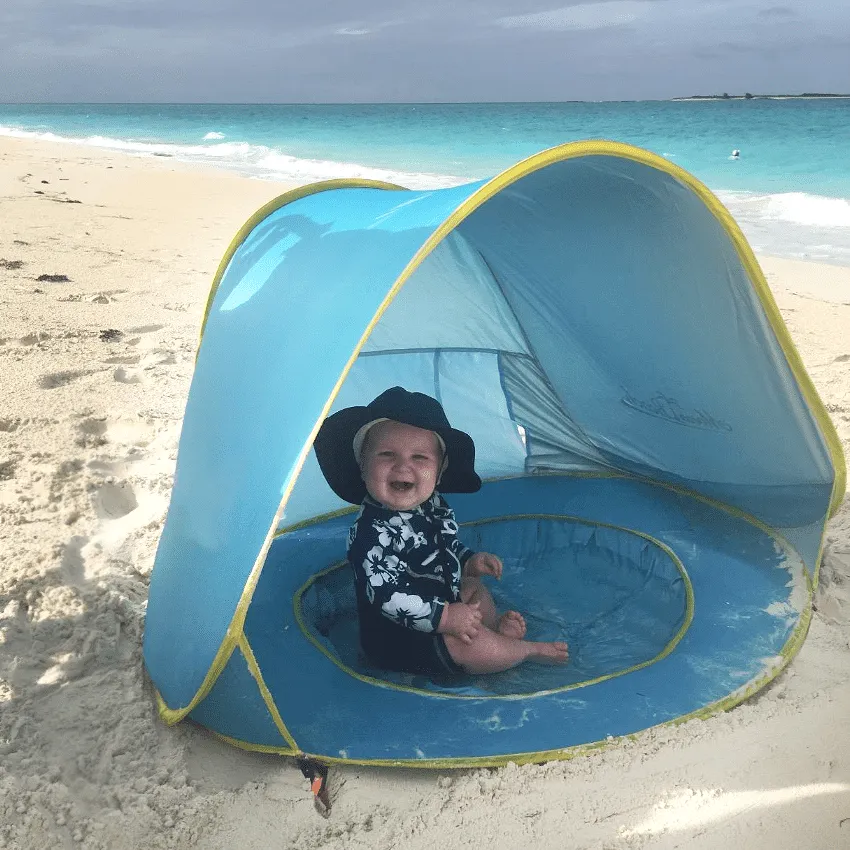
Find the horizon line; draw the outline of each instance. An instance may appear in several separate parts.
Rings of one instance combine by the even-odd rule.
[[[368,106],[445,106],[500,105],[587,104],[622,103],[657,103],[693,100],[806,99],[850,98],[850,93],[805,93],[748,94],[695,94],[656,98],[533,100],[463,100],[459,101],[441,100],[408,101],[404,100],[368,101],[275,101],[267,100],[245,101],[181,100],[91,100],[69,101],[64,100],[0,101],[0,106],[125,106],[129,105],[148,106]]]

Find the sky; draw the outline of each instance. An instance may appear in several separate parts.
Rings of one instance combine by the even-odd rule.
[[[565,3],[557,0],[230,0],[0,0],[0,102],[405,102],[639,100],[706,94],[850,92],[850,2],[843,0],[619,0]]]

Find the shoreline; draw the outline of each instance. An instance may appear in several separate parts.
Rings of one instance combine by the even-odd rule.
[[[574,760],[491,770],[418,771],[349,766],[331,769],[332,818],[316,816],[305,780],[292,760],[239,751],[187,722],[168,729],[159,722],[140,660],[147,582],[167,505],[203,309],[217,265],[238,230],[258,208],[290,187],[283,183],[250,179],[194,163],[0,137],[0,214],[8,225],[0,239],[0,357],[0,545],[5,553],[0,575],[0,847],[24,850],[77,845],[85,850],[278,848],[432,847],[436,836],[447,849],[484,843],[496,850],[538,846],[712,850],[733,842],[758,850],[796,845],[833,850],[847,839],[850,785],[850,506],[846,502],[830,522],[811,629],[801,651],[773,684],[731,712],[645,732]],[[850,454],[850,268],[758,256],[788,328]]]
[[[758,254],[850,268],[850,236],[846,226],[850,198],[835,194],[819,194],[812,189],[752,189],[722,188],[719,178],[709,188],[740,225]],[[294,176],[263,174],[257,166],[196,158],[192,154],[182,155],[179,144],[167,145],[176,149],[174,153],[128,149],[92,144],[88,138],[57,137],[50,140],[36,136],[0,135],[0,145],[33,145],[47,156],[84,160],[150,163],[153,170],[201,173],[277,187],[276,196],[294,187],[328,179],[366,178],[399,184],[416,191],[459,185],[479,179],[422,172],[401,171],[353,163],[295,158]],[[771,213],[775,205],[780,210],[778,217]],[[813,257],[805,246],[814,247]],[[669,161],[676,163],[676,158],[668,155]]]
[[[260,186],[267,186],[272,194],[268,197],[263,189],[258,189],[255,197],[271,199],[301,185],[306,185],[320,180],[281,180],[258,177],[212,163],[193,161],[169,154],[147,153],[119,150],[86,144],[84,140],[65,138],[55,140],[25,137],[0,135],[0,156],[8,155],[5,151],[13,152],[18,151],[26,152],[29,147],[48,158],[66,158],[72,161],[103,161],[106,169],[126,167],[128,162],[137,162],[143,167],[150,166],[158,175],[172,173],[190,173],[230,181],[243,181]],[[802,258],[769,254],[758,251],[758,259],[769,257],[790,262],[812,263],[850,269],[850,261],[845,266],[838,259]],[[260,199],[254,210],[250,210],[234,231],[234,235],[247,218],[266,201]],[[739,190],[711,189],[712,193],[723,203],[720,196],[727,192],[735,193]],[[838,196],[813,195],[830,201]],[[459,179],[459,183],[474,181],[471,177],[468,181]],[[378,173],[377,179],[385,179]],[[366,171],[377,170],[370,167]]]

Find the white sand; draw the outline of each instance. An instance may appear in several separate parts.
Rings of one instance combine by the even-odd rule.
[[[813,625],[803,649],[778,681],[747,704],[712,719],[648,732],[593,755],[549,765],[448,773],[347,768],[331,771],[332,817],[320,819],[294,762],[234,750],[186,723],[168,730],[157,721],[141,662],[140,640],[147,583],[165,510],[201,315],[214,270],[234,234],[252,212],[286,187],[149,159],[99,153],[80,147],[2,139],[0,151],[0,565],[0,848],[203,848],[491,848],[718,848],[839,850],[850,843],[850,504],[832,520]],[[850,452],[850,269],[763,258],[763,264],[791,332]],[[68,282],[37,281],[41,274],[67,275]]]

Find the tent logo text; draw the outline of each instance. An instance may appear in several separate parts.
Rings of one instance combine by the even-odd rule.
[[[626,389],[622,388],[625,394],[621,400],[623,404],[640,412],[678,424],[690,427],[721,432],[732,432],[732,426],[727,422],[716,418],[704,409],[686,409],[675,399],[661,392],[657,392],[648,399],[642,400],[636,397]]]

